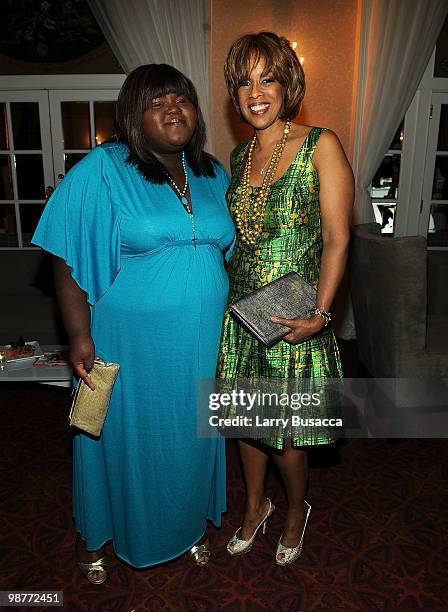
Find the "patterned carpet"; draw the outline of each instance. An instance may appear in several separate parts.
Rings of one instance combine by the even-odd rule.
[[[447,529],[448,499],[448,443],[443,440],[366,441],[358,440],[345,442],[335,451],[312,456],[309,499],[313,507],[302,558],[289,568],[276,567],[273,560],[277,540],[281,532],[285,505],[283,493],[273,470],[269,474],[268,493],[278,507],[265,536],[260,535],[250,555],[233,559],[225,552],[225,544],[239,523],[244,494],[235,442],[228,443],[228,508],[221,530],[209,529],[214,552],[208,567],[199,568],[182,558],[149,570],[135,571],[113,558],[107,583],[101,586],[91,586],[76,568],[73,556],[74,537],[71,526],[71,434],[67,425],[69,394],[68,389],[7,384],[3,383],[0,390],[3,442],[0,449],[1,481],[0,511],[1,551],[0,589],[63,590],[65,610],[91,610],[129,612],[133,610],[252,612],[263,610],[288,612],[419,611],[448,611],[448,552]]]

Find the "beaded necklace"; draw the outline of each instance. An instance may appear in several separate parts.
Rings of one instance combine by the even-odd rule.
[[[283,152],[287,141],[292,121],[288,120],[285,125],[281,139],[275,146],[267,168],[263,175],[263,181],[254,203],[252,214],[249,216],[249,201],[250,179],[252,167],[253,151],[257,140],[256,133],[248,145],[247,158],[242,179],[242,190],[241,198],[237,201],[235,209],[235,222],[242,242],[248,246],[255,246],[259,238],[262,231],[265,208],[266,201]],[[253,219],[253,223],[249,223],[249,217]]]
[[[186,195],[187,189],[189,184],[187,171],[186,166],[186,160],[185,151],[182,151],[182,166],[185,178],[185,183],[183,188],[181,191],[180,189],[170,174],[169,174],[164,167],[163,170],[166,175],[180,198],[181,203],[189,216],[192,226],[192,242],[196,251],[197,238],[195,234],[195,224],[193,210],[191,205]]]

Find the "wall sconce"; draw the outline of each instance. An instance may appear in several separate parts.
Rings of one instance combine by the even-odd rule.
[[[293,50],[297,53],[296,48],[297,50],[298,43],[297,41],[293,41],[292,43],[291,41],[291,46]],[[302,66],[304,62],[304,56],[301,55],[299,58],[299,61]]]

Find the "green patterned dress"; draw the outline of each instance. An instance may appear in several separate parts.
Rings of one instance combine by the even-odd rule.
[[[228,270],[230,284],[229,303],[291,271],[295,271],[316,288],[319,278],[322,243],[318,176],[312,164],[312,157],[320,135],[326,128],[312,127],[292,163],[281,178],[273,183],[266,203],[263,230],[257,247],[248,247],[238,240]],[[238,379],[248,379],[252,380],[273,378],[294,379],[306,377],[327,378],[338,378],[342,376],[341,362],[334,334],[331,328],[325,328],[317,335],[295,346],[282,341],[268,350],[246,331],[231,317],[227,308],[224,320],[217,374],[218,378],[231,381]],[[247,144],[243,143],[232,152],[231,161],[232,180],[226,195],[230,212],[234,218],[236,201],[241,197],[241,168]],[[334,441],[330,433],[321,432],[317,435],[312,433],[295,434],[291,442],[294,447],[329,443]],[[262,440],[269,446],[283,450],[284,439],[279,436]],[[254,202],[258,187],[251,187],[250,204]]]

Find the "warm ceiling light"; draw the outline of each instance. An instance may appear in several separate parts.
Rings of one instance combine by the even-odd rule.
[[[292,43],[291,41],[291,48],[297,53],[298,42],[297,41],[293,41]],[[300,64],[303,65],[304,61],[304,56],[300,56],[299,59]]]

